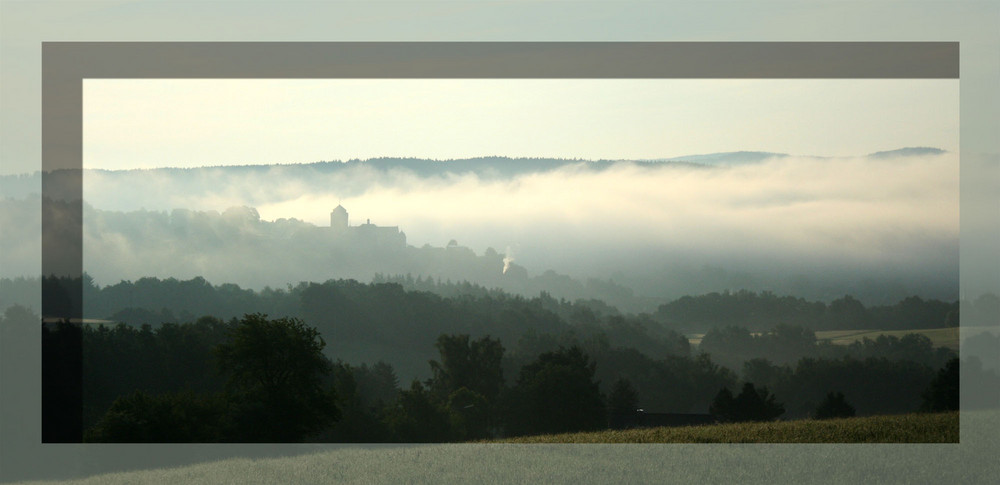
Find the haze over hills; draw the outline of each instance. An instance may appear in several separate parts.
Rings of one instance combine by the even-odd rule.
[[[760,162],[772,158],[781,158],[789,156],[789,154],[768,152],[746,151],[738,151],[736,152],[729,152],[683,156],[670,158],[651,160],[657,162],[686,162],[709,165],[717,165],[751,163]]]
[[[369,281],[375,273],[463,279],[516,292],[547,290],[569,298],[601,297],[599,286],[620,297],[605,297],[637,311],[674,297],[730,289],[765,290],[828,301],[850,293],[869,303],[890,303],[913,294],[946,300],[958,298],[958,155],[933,148],[905,148],[853,158],[807,157],[765,152],[734,152],[641,161],[487,157],[447,161],[391,158],[296,164],[115,171],[87,170],[84,176],[85,269],[102,285],[147,276],[188,278],[197,276],[256,288],[343,277]],[[331,241],[330,211],[339,205],[350,211],[350,226],[396,226],[406,241],[396,253],[357,252]],[[39,185],[37,175],[3,177],[5,228],[37,220],[37,202],[24,198]],[[6,276],[34,273],[28,262],[38,248],[4,238]],[[512,277],[502,271],[506,257],[523,280],[546,283],[510,285]]]
[[[908,147],[899,149],[887,151],[882,151],[873,153],[867,156],[874,158],[887,158],[913,156],[936,155],[940,155],[946,153],[945,151],[937,148],[929,147]]]
[[[665,158],[633,160],[594,160],[551,158],[515,158],[500,156],[490,156],[462,159],[438,160],[415,158],[382,158],[324,161],[270,165],[251,164],[231,166],[210,166],[184,169],[167,167],[155,169],[115,170],[87,169],[87,173],[116,174],[134,174],[138,172],[171,173],[182,172],[195,173],[222,168],[236,172],[268,170],[279,167],[292,173],[300,169],[305,176],[313,172],[323,173],[362,166],[382,171],[401,169],[423,176],[451,174],[475,174],[480,177],[507,178],[522,174],[546,172],[570,165],[577,165],[584,161],[586,167],[593,169],[606,169],[618,164],[675,164],[681,166],[722,166],[761,162],[769,159],[793,156],[785,153],[750,151],[739,151],[702,154],[695,154]],[[5,197],[21,198],[40,191],[40,171],[29,173],[0,176],[0,193]],[[925,147],[906,147],[898,149],[871,153],[868,158],[885,158],[901,156],[916,156],[941,155],[949,152],[937,148]],[[828,158],[809,155],[807,158]]]

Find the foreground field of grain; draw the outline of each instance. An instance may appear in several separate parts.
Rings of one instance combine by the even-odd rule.
[[[39,485],[223,484],[258,485],[281,483],[327,483],[352,484],[401,483],[564,483],[577,485],[584,483],[729,483],[773,485],[777,483],[820,484],[861,483],[939,484],[993,483],[1000,474],[997,437],[1000,426],[1000,411],[962,412],[961,443],[917,444],[640,444],[603,443],[585,444],[543,444],[493,443],[382,445],[259,445],[276,450],[274,457],[197,458],[216,448],[233,450],[239,454],[260,448],[256,445],[88,445],[48,448],[47,468],[62,467],[77,478],[23,482],[16,483]],[[152,457],[178,455],[188,452],[190,464],[178,467],[177,460],[161,460],[175,464],[154,466]],[[958,414],[936,415],[950,425],[953,434]],[[146,459],[145,469],[137,469],[131,463],[142,457]],[[921,416],[933,421],[934,415]]]
[[[735,423],[695,426],[654,428],[546,435],[512,438],[504,441],[515,443],[954,443],[959,441],[959,413],[946,413],[893,415],[821,420],[782,421],[759,423]]]

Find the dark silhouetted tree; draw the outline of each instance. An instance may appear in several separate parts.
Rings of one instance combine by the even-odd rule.
[[[367,407],[381,408],[393,402],[397,399],[399,391],[398,379],[392,366],[384,361],[380,361],[370,366],[366,364],[353,368],[353,376],[357,386],[357,393]]]
[[[740,394],[734,398],[731,392],[726,387],[719,391],[709,408],[709,412],[719,420],[726,422],[761,421],[771,421],[785,412],[783,405],[775,402],[775,398],[766,388],[756,389],[752,383],[745,383]]]
[[[756,358],[745,361],[743,367],[743,381],[756,383],[766,386],[770,389],[778,389],[785,385],[791,377],[793,373],[792,369],[787,365],[779,366],[764,358]]]
[[[861,329],[868,328],[869,324],[869,319],[867,311],[863,304],[855,298],[849,295],[844,296],[831,302],[828,308],[829,321],[827,325],[829,328],[854,329]]]
[[[622,377],[615,381],[608,398],[608,422],[610,427],[615,428],[619,428],[631,426],[635,421],[638,411],[638,393],[627,378]]]
[[[635,413],[639,403],[638,394],[628,379],[624,378],[619,378],[614,384],[608,399],[609,412],[613,414],[622,415],[630,415]]]
[[[439,351],[440,361],[433,360],[429,362],[433,375],[429,385],[436,400],[442,403],[449,403],[456,395],[463,396],[469,393],[477,395],[475,412],[457,411],[448,404],[449,409],[457,413],[463,422],[468,421],[459,434],[464,438],[475,437],[485,437],[485,430],[498,426],[499,418],[498,398],[503,387],[503,374],[501,366],[504,350],[499,340],[488,337],[471,340],[468,334],[452,335],[441,334],[435,345]],[[463,403],[461,409],[465,410],[473,408],[464,408],[471,403]]]
[[[851,417],[855,416],[855,408],[847,402],[842,392],[829,392],[823,402],[816,408],[813,414],[814,419],[825,419]]]
[[[577,346],[541,354],[535,361],[522,367],[517,384],[512,394],[515,401],[512,432],[528,434],[555,433],[602,429],[606,424],[606,407],[598,383],[594,379],[596,364]]]
[[[369,405],[361,394],[356,378],[359,368],[355,368],[339,360],[334,364],[332,376],[333,386],[336,391],[336,401],[341,417],[333,427],[316,436],[317,441],[326,442],[372,443],[377,442],[385,442],[388,438],[388,433],[379,418],[382,405],[375,406]]]
[[[940,369],[937,375],[923,394],[923,403],[921,407],[921,411],[936,412],[958,410],[960,403],[960,362],[957,357],[947,362],[944,368]]]
[[[490,436],[490,404],[483,395],[462,387],[452,393],[448,399],[447,407],[451,414],[451,426],[456,439],[461,440],[483,439]]]
[[[501,366],[504,349],[499,340],[488,337],[473,340],[466,334],[459,335],[440,335],[436,343],[440,356],[440,361],[431,360],[430,365],[433,375],[431,383],[432,390],[443,396],[447,396],[463,387],[481,395],[489,401],[494,401],[498,395],[503,384],[503,376]]]
[[[815,333],[811,330],[801,326],[794,325],[778,324],[760,338],[762,346],[760,355],[766,355],[775,362],[782,363],[794,362],[803,357],[810,356],[815,353],[816,341]]]
[[[414,380],[409,390],[405,390],[400,392],[396,405],[387,409],[383,422],[391,432],[393,441],[415,443],[447,442],[453,439],[454,435],[451,425],[451,415],[446,407],[436,402],[431,394],[418,380]]]
[[[755,349],[755,337],[744,327],[730,325],[723,327],[715,327],[708,331],[703,337],[699,346],[701,351],[717,357],[725,355],[739,355],[752,353]]]
[[[331,371],[332,364],[321,354],[325,343],[316,330],[293,318],[268,319],[264,314],[248,314],[231,329],[229,342],[220,345],[215,349],[221,371],[230,377],[227,392],[232,402],[240,404],[234,438],[241,441],[256,442],[291,442],[300,441],[334,423],[339,417],[332,386],[324,385],[325,378]]]
[[[772,421],[785,412],[783,405],[775,401],[775,396],[771,395],[765,386],[757,390],[752,383],[745,383],[741,392],[735,399],[737,415],[737,421]]]
[[[736,402],[734,396],[728,388],[722,388],[716,395],[709,408],[709,413],[722,422],[733,422],[737,421]]]
[[[124,443],[181,443],[216,442],[225,441],[227,404],[219,395],[198,395],[191,392],[165,394],[152,396],[142,391],[137,391],[129,395],[118,398],[96,425],[88,429],[84,435],[84,441],[91,442]]]

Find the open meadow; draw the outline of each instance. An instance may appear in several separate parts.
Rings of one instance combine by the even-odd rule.
[[[544,435],[512,438],[503,441],[515,443],[954,443],[959,441],[959,412],[931,414],[914,414],[844,418],[837,419],[731,423],[697,426],[667,427]]]

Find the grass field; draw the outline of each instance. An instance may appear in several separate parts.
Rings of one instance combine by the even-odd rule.
[[[551,444],[485,443],[426,445],[339,445],[319,446],[287,445],[288,456],[222,459],[156,468],[115,470],[111,464],[99,467],[111,471],[83,473],[74,479],[17,482],[41,485],[219,484],[250,485],[282,483],[332,483],[355,484],[398,483],[562,483],[578,485],[584,483],[734,483],[771,485],[783,483],[904,483],[908,484],[993,483],[1000,474],[996,436],[1000,421],[999,411],[963,412],[961,444],[902,445],[892,444],[801,444]],[[131,456],[154,457],[175,450],[177,445],[93,445],[74,448],[48,448],[48,467],[79,468],[85,463],[122,461]],[[958,414],[848,419],[850,427],[873,419],[877,426],[911,426],[907,420],[916,419],[918,429],[945,428],[939,434],[957,440]],[[890,429],[864,434],[868,437],[900,436]],[[784,425],[812,425],[816,422],[789,422]]]
[[[861,417],[840,419],[781,421],[761,423],[733,423],[698,426],[670,427],[547,435],[514,438],[503,441],[514,443],[953,443],[959,441],[959,413],[948,413]]]

